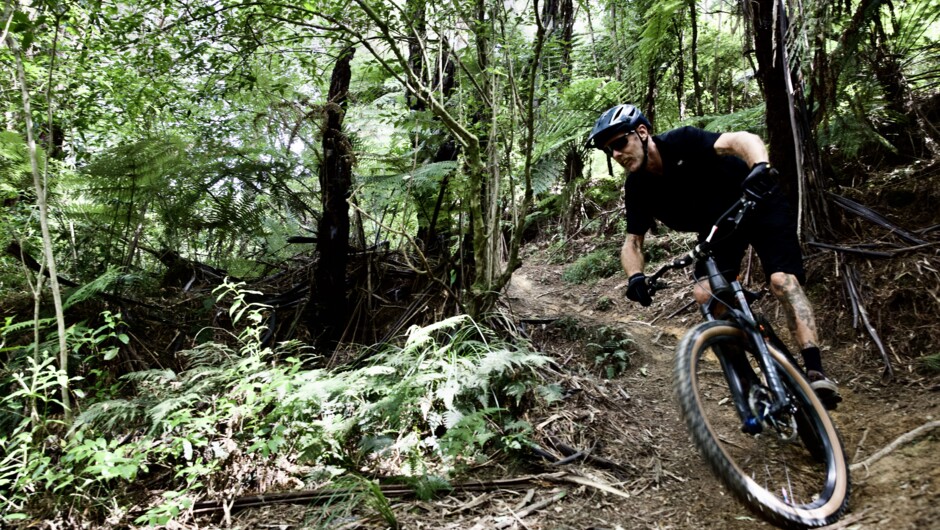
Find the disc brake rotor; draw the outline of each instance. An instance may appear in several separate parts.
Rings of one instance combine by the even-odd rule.
[[[790,442],[797,438],[797,426],[795,417],[786,410],[773,414],[769,414],[773,407],[773,395],[764,387],[760,385],[754,385],[749,389],[748,403],[752,414],[762,425],[768,431],[775,432],[781,441]]]

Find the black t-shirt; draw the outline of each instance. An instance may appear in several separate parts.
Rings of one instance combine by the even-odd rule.
[[[627,224],[627,233],[643,235],[654,225],[654,218],[676,231],[704,233],[708,231],[715,222],[741,195],[740,184],[750,171],[743,159],[733,156],[720,156],[715,152],[714,145],[720,134],[692,127],[682,127],[652,137],[663,160],[663,175],[654,175],[644,170],[629,174],[624,187]]]

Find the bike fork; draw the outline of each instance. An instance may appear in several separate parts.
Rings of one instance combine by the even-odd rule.
[[[751,386],[757,383],[756,375],[747,363],[744,351],[738,348],[727,348],[715,347],[714,350],[718,358],[732,397],[733,403],[742,422],[742,431],[748,434],[759,434],[763,429],[761,421],[754,416],[751,410],[748,398]]]

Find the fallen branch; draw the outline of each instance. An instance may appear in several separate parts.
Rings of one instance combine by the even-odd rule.
[[[848,263],[844,263],[845,281],[853,304],[853,308],[857,309],[857,313],[861,318],[867,331],[872,338],[879,350],[885,364],[885,368],[882,374],[882,381],[885,382],[893,378],[894,373],[891,361],[880,337],[870,320],[866,309],[862,303],[860,291],[856,283],[856,273],[854,267]]]
[[[505,518],[505,519],[495,525],[495,529],[501,529],[509,527],[519,519],[521,519],[565,497],[568,491],[563,490],[548,498],[533,504],[523,510]]]
[[[807,243],[810,246],[842,253],[855,255],[867,258],[893,258],[905,253],[923,249],[940,244],[940,242],[931,242],[919,244],[912,246],[898,248],[886,251],[870,250],[858,247],[847,247],[812,241]]]
[[[624,491],[615,488],[607,484],[591,479],[587,477],[569,474],[563,474],[563,475],[554,480],[568,482],[575,484],[589,487],[627,499],[631,498],[630,494]]]
[[[868,467],[897,449],[901,446],[914,440],[932,430],[940,427],[940,421],[931,421],[905,434],[900,436],[892,442],[865,460],[851,465],[849,469],[853,471]]]
[[[836,251],[841,253],[857,255],[862,257],[871,258],[891,258],[895,256],[895,253],[891,252],[877,251],[869,250],[853,247],[846,247],[811,241],[806,244],[813,247]]]
[[[587,462],[604,469],[615,470],[625,472],[631,471],[630,469],[616,462],[591,454],[591,451],[580,451],[564,443],[556,437],[551,436],[547,439],[552,445],[568,458],[577,455],[582,458]]]
[[[669,319],[672,318],[696,304],[696,301],[693,299],[678,309],[674,311],[665,318]],[[661,312],[658,316],[653,319],[650,323],[651,325],[656,323],[663,315]]]
[[[326,487],[321,489],[246,496],[229,499],[200,501],[193,506],[192,513],[203,513],[221,511],[227,508],[232,511],[256,506],[291,503],[304,503],[311,504],[351,497],[358,494],[368,493],[372,491],[364,488],[348,488],[340,491]],[[490,491],[504,489],[520,490],[544,486],[549,483],[570,482],[564,478],[569,473],[559,472],[488,481],[469,481],[452,485],[446,493]],[[411,486],[397,484],[379,485],[382,495],[388,498],[410,498],[416,494]]]
[[[919,238],[907,231],[898,227],[890,222],[880,214],[869,208],[852,200],[830,192],[829,195],[836,204],[846,210],[887,229],[902,239],[910,243],[919,245],[927,242]]]

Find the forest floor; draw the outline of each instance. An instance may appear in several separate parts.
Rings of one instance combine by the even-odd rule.
[[[675,346],[687,329],[700,321],[697,312],[690,307],[669,318],[690,300],[690,288],[665,291],[650,309],[643,308],[622,298],[626,280],[619,274],[591,285],[570,285],[560,279],[565,265],[550,265],[533,258],[516,273],[507,295],[518,319],[570,318],[585,327],[605,326],[621,330],[635,342],[628,366],[615,378],[603,379],[593,355],[585,355],[584,344],[565,340],[550,331],[533,334],[538,347],[549,353],[568,371],[566,385],[576,384],[582,391],[552,410],[541,411],[546,418],[529,418],[541,437],[556,436],[575,448],[594,448],[593,454],[623,465],[628,471],[607,471],[584,463],[571,470],[631,493],[629,500],[588,488],[573,489],[564,499],[525,519],[518,528],[573,529],[598,528],[704,528],[741,529],[773,527],[759,520],[723,488],[692,445],[673,396],[672,373]],[[940,380],[897,365],[895,380],[882,385],[880,355],[865,335],[858,334],[858,341],[828,342],[823,329],[824,360],[829,375],[839,382],[844,400],[832,414],[851,462],[860,462],[905,433],[940,418]],[[902,446],[869,467],[853,473],[850,508],[839,528],[940,529],[940,430]],[[494,520],[511,512],[517,500],[509,499],[472,524],[467,521],[450,526],[488,528]],[[776,302],[766,296],[760,303],[762,312],[774,317]],[[825,300],[814,300],[819,312],[827,311]],[[777,317],[775,327],[786,330]],[[614,304],[603,310],[606,298]]]
[[[545,474],[564,470],[589,484],[547,483],[535,490],[456,494],[444,500],[421,504],[419,510],[404,509],[399,520],[404,528],[493,529],[746,529],[774,527],[756,517],[719,482],[691,442],[679,412],[672,385],[675,346],[685,333],[702,319],[690,303],[692,286],[670,277],[676,288],[660,292],[649,309],[625,300],[626,279],[622,272],[590,284],[565,283],[563,273],[571,263],[602,245],[598,236],[566,241],[563,260],[549,240],[531,243],[524,249],[524,265],[516,271],[503,299],[515,321],[523,323],[536,348],[550,355],[558,363],[551,377],[566,390],[566,399],[528,412],[534,440],[560,457],[567,455],[557,448],[589,452],[591,457],[562,466],[534,465],[526,471]],[[853,260],[822,251],[807,257],[807,293],[815,309],[827,374],[838,382],[844,400],[831,415],[841,435],[849,464],[860,464],[902,436],[940,419],[940,372],[924,368],[924,356],[940,353],[937,305],[940,301],[940,257],[933,242],[917,253],[903,252],[888,260]],[[851,496],[847,513],[830,528],[871,529],[940,529],[940,429],[930,428],[867,466],[857,466],[851,475]],[[918,174],[909,190],[890,172],[884,172],[853,198],[878,209],[911,228],[932,227],[917,233],[930,234],[940,220],[940,161],[901,169]],[[853,313],[842,286],[854,262],[857,287],[871,321],[881,332],[894,377],[884,378],[885,361],[865,328],[853,329]],[[755,305],[789,343],[779,304],[768,294]],[[891,246],[889,234],[854,224],[854,240]],[[592,341],[624,346],[631,353],[625,361],[597,350]],[[503,478],[521,474],[511,466],[494,473],[492,464],[486,473]],[[676,257],[681,251],[669,249],[663,259]],[[752,279],[747,286],[756,291],[762,286]],[[601,483],[617,490],[604,492]]]
[[[515,273],[503,300],[516,322],[527,323],[527,332],[535,346],[557,362],[547,379],[564,387],[566,399],[530,409],[525,419],[535,428],[531,437],[549,452],[564,447],[590,451],[591,459],[554,467],[535,457],[523,462],[497,458],[481,466],[470,476],[490,484],[484,491],[457,492],[427,501],[407,501],[391,504],[400,528],[411,529],[680,529],[737,529],[772,528],[735,499],[713,475],[691,442],[674,399],[672,380],[674,349],[683,334],[700,320],[696,311],[687,306],[691,289],[677,288],[663,292],[648,309],[622,299],[625,282],[622,273],[590,284],[573,285],[561,280],[566,264],[552,264],[545,257],[544,247],[529,246],[524,266]],[[851,464],[861,462],[904,434],[940,418],[940,377],[917,369],[916,363],[895,359],[895,379],[882,382],[882,359],[866,335],[849,330],[834,341],[821,337],[827,371],[839,384],[844,400],[832,414]],[[827,528],[914,530],[940,528],[940,429],[934,428],[852,475],[850,507],[841,521]],[[600,359],[587,344],[601,336],[618,338],[631,354],[610,379],[603,371],[615,358]],[[771,296],[757,304],[779,329],[785,330]],[[282,508],[275,517],[287,527],[304,527],[299,506],[295,523]],[[270,518],[257,512],[234,517],[235,527]],[[532,476],[527,487],[493,487],[501,480]],[[380,520],[359,520],[341,528],[387,528]],[[832,300],[814,299],[819,313],[845,310],[827,306]],[[565,480],[551,480],[551,474],[565,472]]]
[[[505,299],[517,321],[542,322],[528,328],[537,348],[551,355],[559,365],[558,380],[571,396],[543,410],[533,410],[527,419],[535,428],[535,438],[551,448],[551,439],[616,464],[613,470],[582,461],[561,467],[543,466],[543,474],[563,470],[626,493],[621,497],[590,486],[546,484],[532,495],[522,491],[456,494],[444,500],[420,503],[420,510],[404,510],[399,518],[402,528],[648,529],[745,529],[773,527],[757,518],[719,483],[690,441],[673,396],[672,373],[675,346],[685,331],[700,320],[696,311],[687,306],[691,289],[666,290],[648,310],[621,298],[626,283],[621,274],[587,285],[573,285],[562,281],[563,264],[548,264],[533,247],[524,266],[515,273]],[[844,400],[832,415],[851,463],[861,462],[909,431],[940,418],[940,377],[920,375],[913,366],[897,365],[894,381],[882,383],[879,353],[861,332],[856,340],[829,342],[824,329],[822,340],[828,374],[839,382]],[[895,450],[871,466],[853,473],[849,512],[833,528],[869,528],[914,529],[940,528],[940,430],[935,430]],[[615,377],[607,379],[587,345],[593,335],[572,330],[618,331],[630,340],[628,364]],[[765,296],[759,309],[773,318],[776,302]],[[523,516],[518,515],[543,500],[547,506]],[[819,312],[832,311],[823,300],[814,300]],[[509,468],[501,478],[520,474]],[[561,489],[567,490],[563,498],[553,500]],[[784,331],[778,314],[775,324]]]

